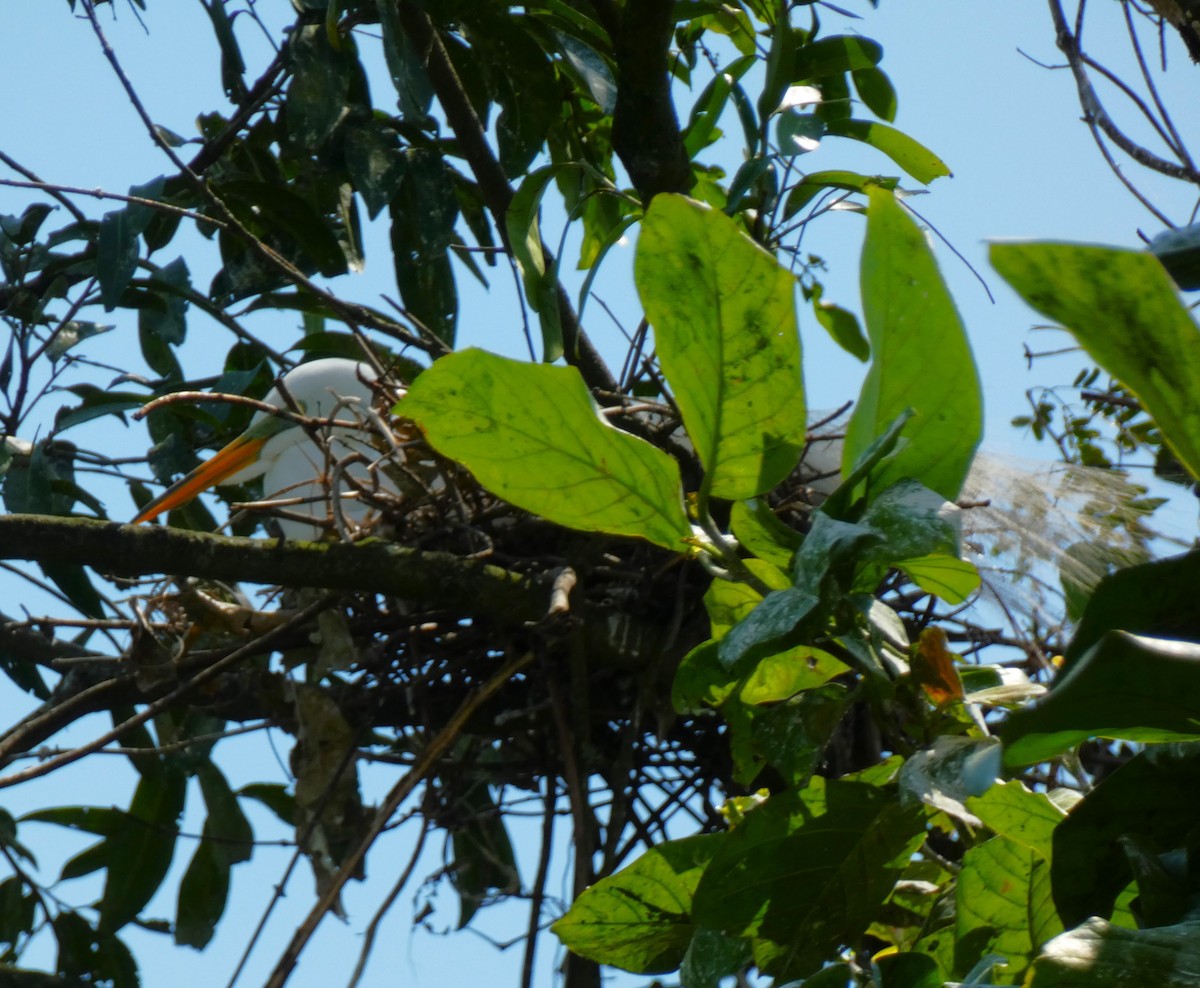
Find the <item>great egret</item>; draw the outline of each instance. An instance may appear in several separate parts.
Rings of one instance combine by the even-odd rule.
[[[319,440],[292,420],[260,411],[255,414],[248,429],[213,456],[142,508],[133,523],[144,522],[187,502],[211,486],[223,483],[236,484],[262,476],[265,499],[285,501],[287,513],[311,518],[311,522],[285,517],[278,519],[285,538],[314,540],[327,530],[336,518],[357,529],[368,525],[373,511],[358,495],[361,490],[395,489],[376,468],[382,455],[368,442],[369,433],[359,428],[341,426],[319,429]],[[283,410],[297,409],[310,418],[352,420],[363,425],[378,392],[377,372],[366,363],[340,358],[326,358],[299,365],[283,375],[263,401]]]

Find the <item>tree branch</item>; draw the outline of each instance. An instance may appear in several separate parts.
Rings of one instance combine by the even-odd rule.
[[[613,41],[619,76],[612,135],[613,146],[647,207],[654,195],[665,192],[687,193],[695,183],[672,98],[668,57],[675,18],[673,0],[626,0],[619,34]]]
[[[310,587],[390,594],[412,601],[429,602],[493,621],[500,626],[518,627],[539,621],[548,613],[552,581],[532,579],[496,566],[442,552],[428,552],[376,541],[357,544],[292,542],[219,536],[158,527],[136,526],[94,520],[33,515],[0,515],[0,559],[81,564],[115,576],[126,577],[166,574],[291,587]]]

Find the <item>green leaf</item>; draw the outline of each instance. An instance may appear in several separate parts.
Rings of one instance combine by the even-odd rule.
[[[801,46],[796,49],[791,81],[817,81],[825,77],[844,74],[849,71],[872,68],[881,60],[883,48],[873,40],[855,35],[833,35]]]
[[[742,232],[730,217],[681,196],[657,195],[643,221],[634,273],[640,297],[654,331],[658,354],[689,434],[706,472],[702,494],[731,499],[748,498],[772,489],[792,471],[804,446],[806,419],[792,276]]]
[[[692,898],[704,869],[727,837],[723,835],[704,835],[666,842],[655,846],[627,868],[594,884],[580,895],[566,915],[550,927],[567,947],[581,956],[639,974],[665,973],[679,968],[697,929],[691,917]]]
[[[466,927],[490,893],[513,894],[520,891],[520,876],[516,865],[514,849],[500,808],[492,797],[486,783],[480,782],[454,800],[450,810],[453,817],[464,822],[449,829],[453,855],[451,870],[452,881],[460,901],[459,929]]]
[[[989,254],[994,267],[1034,309],[1067,327],[1091,357],[1133,392],[1161,429],[1172,450],[1194,478],[1200,478],[1200,332],[1159,260],[1145,252],[1084,245],[1043,243],[993,244]]]
[[[805,645],[792,648],[760,660],[743,682],[739,694],[741,701],[753,705],[779,702],[803,691],[815,688],[848,671],[849,667],[829,653],[812,646]]]
[[[138,255],[138,231],[135,227],[127,209],[109,211],[102,217],[97,240],[96,275],[100,288],[101,300],[106,311],[111,311],[118,305],[136,270]]]
[[[895,89],[888,75],[876,66],[853,70],[851,76],[856,90],[862,100],[873,113],[889,122],[894,121],[897,109],[897,98]]]
[[[904,572],[923,590],[940,598],[950,604],[955,605],[965,602],[980,586],[981,580],[979,572],[972,563],[946,554],[933,554],[917,558],[893,561],[893,565]]]
[[[759,938],[755,957],[765,972],[787,978],[811,974],[846,943],[855,942],[876,914],[903,869],[924,838],[923,812],[900,807],[893,792],[861,782],[829,781],[815,776],[804,790],[779,793],[748,812],[719,847],[696,889],[693,916],[704,927]]]
[[[1133,877],[1128,858],[1117,839],[1129,834],[1166,851],[1190,843],[1196,825],[1195,794],[1200,783],[1200,758],[1194,745],[1171,746],[1138,755],[1112,773],[1078,803],[1054,833],[1052,872],[1055,902],[1065,924],[1074,925],[1093,915],[1111,916],[1115,901]]]
[[[750,962],[750,947],[744,940],[727,936],[719,932],[703,928],[697,928],[680,966],[680,982],[688,988],[719,988],[723,977],[741,972]]]
[[[1100,737],[1146,743],[1200,739],[1200,644],[1136,636],[1120,631],[1107,632],[1068,673],[1061,675],[1048,695],[1041,701],[1012,712],[999,731],[1005,745],[1005,763],[1013,767],[1048,760],[1089,738]]]
[[[230,880],[230,864],[215,843],[203,839],[197,847],[180,883],[174,929],[175,944],[202,949],[210,942],[227,903]]]
[[[419,122],[426,118],[432,101],[433,91],[421,57],[404,31],[400,23],[397,5],[385,3],[378,6],[385,58],[398,98],[398,104],[401,115],[408,122]]]
[[[956,968],[966,970],[986,954],[996,953],[1006,957],[1005,979],[1017,984],[1042,944],[1063,930],[1051,900],[1049,868],[1045,861],[1027,848],[1001,837],[996,837],[966,851],[956,885]]]
[[[287,787],[281,784],[251,783],[236,791],[239,797],[254,799],[267,808],[286,825],[290,827],[296,827],[295,797],[287,791]]]
[[[1065,669],[1070,669],[1106,632],[1118,629],[1145,636],[1200,640],[1200,614],[1195,606],[1195,587],[1200,586],[1200,552],[1190,552],[1178,556],[1123,568],[1102,580],[1093,592],[1072,639],[1064,652]]]
[[[852,312],[832,303],[822,301],[817,297],[813,298],[813,312],[818,322],[828,333],[833,340],[848,353],[864,363],[870,359],[870,344],[864,335],[857,318]]]
[[[878,491],[903,478],[914,478],[949,500],[956,498],[966,477],[982,432],[982,401],[978,376],[963,326],[922,232],[887,189],[869,188],[868,230],[862,256],[862,286],[864,315],[874,357],[848,428],[843,463],[852,465],[886,426],[908,408],[917,414],[904,430],[908,445],[874,474],[869,483]]]
[[[404,174],[403,160],[395,130],[373,116],[347,130],[345,148],[346,163],[356,191],[364,198],[370,219],[374,220],[379,213],[392,199],[400,187]]]
[[[1200,922],[1189,922],[1167,927],[1138,930],[1124,929],[1094,916],[1077,928],[1064,933],[1047,943],[1035,961],[1028,988],[1141,988],[1150,984],[1167,988],[1188,988],[1195,984],[1194,972],[1200,968]]]
[[[949,168],[936,154],[906,134],[886,124],[851,118],[827,121],[826,135],[844,137],[865,143],[886,155],[913,178],[920,182],[927,184],[940,177],[952,175]]]
[[[99,929],[104,932],[114,932],[136,918],[162,884],[171,863],[178,833],[178,822],[183,810],[186,791],[186,775],[167,766],[144,772],[138,783],[127,817],[126,825],[106,840],[110,857],[104,889],[99,908]]]
[[[829,170],[808,173],[793,186],[785,203],[784,218],[789,218],[794,215],[818,195],[827,189],[836,188],[854,192],[865,193],[869,187],[877,185],[888,190],[895,189],[898,184],[898,179],[879,176],[868,176],[845,170]]]
[[[732,533],[741,545],[759,558],[783,570],[790,568],[793,556],[803,540],[802,535],[782,522],[767,503],[760,498],[736,501],[732,507],[730,524]]]
[[[642,440],[614,429],[601,419],[576,368],[520,363],[473,348],[444,356],[415,380],[401,404],[402,413],[419,424],[436,450],[466,466],[484,487],[519,507],[570,528],[643,538],[675,551],[683,551],[692,531],[683,509],[679,466],[669,456]]]
[[[701,93],[692,109],[689,121],[684,133],[684,142],[689,158],[693,158],[713,142],[717,124],[726,106],[734,86],[757,61],[755,57],[748,55],[737,59],[719,72],[714,77]]]
[[[981,821],[964,805],[968,798],[986,792],[996,780],[1001,762],[998,743],[992,738],[969,738],[953,736],[943,736],[935,739],[932,746],[912,754],[902,766],[899,777],[902,801],[907,803],[922,802],[974,827],[981,827]]]
[[[1029,791],[1020,780],[1013,779],[993,786],[981,795],[971,797],[967,802],[968,808],[981,819],[984,824],[996,833],[1033,851],[1048,863],[1052,856],[1052,845],[1055,829],[1065,817],[1064,812],[1052,802],[1045,793]]]
[[[506,214],[506,224],[513,256],[521,275],[527,303],[539,315],[543,341],[543,360],[549,363],[562,358],[564,347],[557,290],[558,285],[556,265],[548,267],[543,249],[539,225],[540,202],[550,182],[564,169],[564,165],[550,164],[528,174],[514,195]]]
[[[347,53],[333,50],[323,25],[310,23],[299,26],[293,33],[286,49],[293,74],[287,91],[284,112],[289,137],[296,146],[311,154],[323,145],[348,111],[353,57]]]

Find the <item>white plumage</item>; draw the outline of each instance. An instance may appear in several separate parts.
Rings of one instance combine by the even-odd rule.
[[[395,489],[377,467],[381,455],[368,443],[368,432],[352,425],[320,428],[315,436],[295,422],[260,411],[255,414],[247,431],[149,503],[133,521],[147,521],[190,500],[204,490],[220,483],[237,484],[262,476],[264,500],[278,503],[280,511],[313,519],[310,523],[297,518],[280,517],[279,523],[285,538],[313,540],[340,523],[355,531],[370,525],[374,511],[361,496],[360,490]],[[377,393],[377,375],[369,364],[341,358],[326,358],[300,365],[284,374],[263,401],[280,409],[297,409],[310,418],[363,424]]]

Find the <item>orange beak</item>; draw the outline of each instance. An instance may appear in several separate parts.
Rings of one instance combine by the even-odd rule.
[[[243,435],[230,443],[208,460],[170,487],[144,507],[133,520],[133,524],[151,520],[163,513],[188,502],[205,490],[218,484],[256,461],[268,437],[264,436],[250,437]]]

